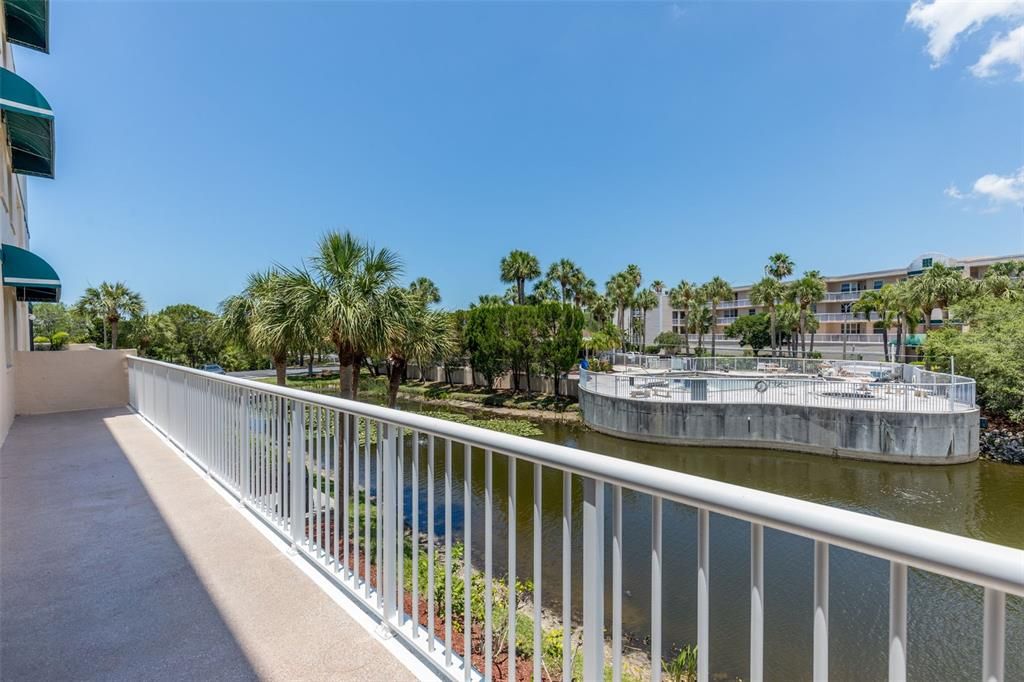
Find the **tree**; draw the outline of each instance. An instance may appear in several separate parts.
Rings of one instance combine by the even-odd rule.
[[[509,368],[507,353],[507,342],[504,332],[504,311],[502,306],[489,305],[472,308],[466,314],[465,344],[473,370],[483,375],[489,389],[493,389],[494,381]]]
[[[606,284],[606,294],[615,306],[618,328],[624,332],[627,331],[625,320],[625,310],[633,300],[637,286],[634,273],[623,271],[612,276]]]
[[[177,304],[165,307],[155,315],[145,317],[146,326],[141,330],[136,329],[134,333],[137,339],[141,331],[150,336],[154,351],[165,360],[194,367],[217,360],[222,346],[216,327],[217,315],[191,304]]]
[[[670,290],[669,294],[672,307],[682,312],[685,320],[683,337],[686,355],[690,354],[689,339],[688,314],[691,306],[697,294],[695,285],[685,280],[681,280],[677,286]]]
[[[316,255],[312,258],[313,272],[302,269],[288,271],[288,304],[300,309],[302,316],[317,317],[326,337],[337,351],[339,362],[339,394],[341,398],[357,399],[360,369],[364,361],[374,350],[387,348],[401,331],[400,312],[407,292],[397,287],[397,279],[402,270],[401,261],[396,253],[386,248],[375,248],[361,241],[350,232],[329,232],[319,239]]]
[[[538,259],[529,252],[521,250],[513,250],[506,257],[502,258],[500,265],[500,278],[502,282],[515,284],[517,294],[517,302],[521,305],[526,303],[525,282],[540,277],[541,271]]]
[[[786,253],[778,252],[769,257],[769,263],[765,269],[766,274],[781,282],[784,279],[793,273],[795,266],[791,258]]]
[[[926,332],[930,323],[932,311],[936,309],[944,309],[955,303],[966,293],[967,283],[959,271],[941,263],[935,263],[921,275],[910,280],[910,286],[916,297],[922,314],[922,323]]]
[[[572,261],[568,259],[560,259],[549,267],[546,276],[547,281],[559,288],[561,296],[559,300],[563,303],[568,303],[574,287],[580,284],[582,272],[578,266]]]
[[[552,377],[554,384],[554,393],[556,397],[560,395],[559,383],[562,373],[572,368],[578,356],[582,341],[583,316],[580,311],[569,305],[558,303],[545,303],[537,306],[536,314],[538,340],[537,349],[538,364]]]
[[[895,316],[895,312],[888,309],[889,301],[883,301],[882,290],[868,290],[861,293],[860,298],[851,305],[852,312],[864,314],[866,319],[870,320],[872,313],[877,314],[880,321],[888,319],[888,323],[882,326],[883,349],[885,360],[889,361],[888,338],[888,328]]]
[[[957,374],[969,376],[977,380],[978,402],[987,413],[1006,417],[1019,424],[1024,423],[1024,300],[1008,300],[986,295],[968,310],[959,305],[954,306],[955,314],[969,320],[969,326],[962,331],[951,325],[930,331],[925,342],[925,356],[927,361],[944,371],[949,371],[949,357],[955,358]]]
[[[647,326],[646,324],[647,312],[657,307],[659,302],[656,294],[651,289],[640,289],[637,293],[633,302],[633,307],[641,311],[642,319],[641,345],[646,347],[646,332]]]
[[[441,300],[440,290],[432,280],[426,277],[419,277],[410,284],[409,290],[420,298],[427,306],[439,304]]]
[[[718,320],[718,305],[724,300],[731,298],[733,295],[733,290],[731,286],[728,282],[719,276],[715,276],[701,288],[704,292],[711,304],[711,316],[716,324]],[[712,332],[711,345],[712,356],[716,354],[715,334]]]
[[[662,349],[669,349],[674,352],[678,351],[683,345],[683,335],[672,331],[663,331],[654,340],[655,345]]]
[[[726,337],[738,339],[741,346],[750,346],[755,356],[771,343],[770,324],[768,316],[762,312],[754,315],[747,315],[739,317],[723,331]]]
[[[394,408],[397,403],[397,395],[410,358],[415,358],[422,368],[426,359],[433,360],[445,357],[454,349],[455,341],[451,321],[447,313],[431,310],[427,306],[421,294],[417,292],[409,292],[404,294],[402,302],[395,310],[401,320],[398,333],[392,335],[386,348],[386,353],[388,372],[388,386],[387,401],[388,407]]]
[[[661,294],[665,287],[665,283],[661,280],[653,280],[650,285],[650,289],[657,294]]]
[[[791,284],[788,290],[788,298],[797,305],[799,310],[799,330],[801,350],[806,357],[806,338],[807,316],[811,307],[819,302],[825,297],[826,287],[824,279],[816,269],[805,272],[803,276]]]
[[[129,319],[142,315],[145,306],[141,295],[129,289],[124,282],[102,282],[97,288],[89,287],[76,304],[77,308],[95,317],[100,317],[110,329],[111,348],[117,349],[119,326],[122,320]]]
[[[770,323],[771,346],[773,353],[777,352],[778,342],[777,307],[785,289],[779,280],[771,276],[765,276],[750,289],[750,301],[755,305],[762,306],[768,311]]]

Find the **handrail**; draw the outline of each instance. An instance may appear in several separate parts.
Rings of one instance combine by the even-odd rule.
[[[485,453],[486,491],[482,501],[488,520],[494,504],[490,470],[493,453],[508,457],[509,478],[514,481],[516,461],[534,465],[535,491],[543,468],[562,472],[564,499],[571,501],[572,476],[583,481],[583,658],[585,679],[601,677],[604,655],[604,484],[611,484],[613,521],[620,514],[623,488],[651,496],[659,520],[662,499],[698,509],[699,581],[698,680],[708,680],[708,514],[713,512],[751,523],[752,561],[763,561],[763,545],[752,542],[766,526],[815,541],[815,607],[825,609],[825,635],[814,637],[814,667],[827,670],[827,594],[828,546],[835,545],[893,562],[895,589],[905,589],[906,567],[910,566],[980,585],[986,589],[985,669],[1000,669],[1005,625],[998,620],[1007,593],[1024,595],[1024,551],[590,452],[373,405],[234,377],[222,376],[144,358],[128,357],[130,404],[278,533],[290,537],[293,547],[354,598],[358,596],[406,645],[433,661],[442,677],[472,679],[477,672],[456,662],[449,622],[444,642],[433,638],[433,615],[425,639],[416,606],[418,581],[413,578],[413,608],[407,618],[403,597],[403,563],[394,550],[403,542],[402,524],[410,518],[414,572],[419,551],[433,552],[435,528],[430,523],[427,550],[418,549],[417,514],[405,515],[403,466],[405,432],[428,437],[431,468],[436,438],[444,448],[445,542],[451,543],[452,444],[462,444],[467,481],[473,448]],[[364,556],[365,570],[359,571],[359,489],[376,496],[377,558]],[[614,594],[612,615],[613,641],[621,642],[621,594]],[[652,620],[652,657],[660,669],[660,601],[657,621]],[[763,623],[752,619],[752,670],[762,654],[753,642],[762,635]],[[353,561],[349,563],[349,490],[355,511]],[[465,507],[465,556],[471,556],[470,507]],[[311,481],[317,476],[335,477],[330,491],[318,491]],[[418,457],[412,457],[413,509],[419,488]],[[469,627],[470,565],[466,563],[464,610]],[[434,518],[434,483],[428,468],[428,518]],[[325,531],[325,523],[340,510],[346,517],[341,545],[336,518]],[[486,535],[486,581],[490,586],[492,533]],[[542,596],[539,576],[533,587],[538,617]],[[366,547],[370,547],[370,507],[365,505]],[[572,529],[570,504],[565,503],[563,527]],[[540,550],[540,530],[534,525],[534,558]],[[613,555],[612,570],[621,577],[621,555]],[[370,458],[376,463],[376,487],[370,486]],[[515,537],[515,513],[509,513],[509,540]],[[412,452],[421,453],[421,438],[409,438]],[[621,650],[613,648],[613,669],[621,665]],[[540,618],[534,618],[534,641],[540,642]],[[612,526],[616,542],[621,542],[621,520]],[[428,593],[433,609],[434,573],[430,573]],[[660,555],[661,538],[652,536],[652,550]],[[509,561],[509,585],[514,585],[515,561]],[[534,496],[534,514],[540,515],[540,499]],[[371,565],[377,570],[376,583],[369,581]],[[377,431],[371,455],[370,427]],[[470,631],[464,627],[465,647],[470,646]],[[534,658],[535,674],[540,676],[540,658]],[[467,482],[464,495],[478,496]],[[360,480],[359,458],[363,458],[364,481]],[[660,572],[652,589],[661,590]],[[328,532],[334,530],[333,554]],[[485,621],[490,633],[490,606]]]
[[[687,505],[710,508],[717,513],[828,541],[852,549],[1024,596],[1024,551],[1014,549],[840,509],[603,455],[427,416],[245,379],[213,374],[158,361],[129,356],[129,362],[153,364],[311,404],[317,404],[466,443],[629,488],[670,498]],[[866,533],[855,529],[860,522],[871,526]],[[999,549],[995,557],[986,555],[984,550]]]

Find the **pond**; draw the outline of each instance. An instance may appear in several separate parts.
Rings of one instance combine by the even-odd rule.
[[[540,422],[541,440],[1010,546],[1024,547],[1024,468],[984,461],[950,466],[922,466],[865,462],[770,450],[702,448],[643,444],[607,436],[576,426]],[[913,569],[909,576],[909,634],[908,677],[915,680],[974,679],[980,675],[982,622],[981,588]],[[830,664],[832,679],[881,680],[887,677],[889,563],[835,547],[830,554]],[[804,681],[811,678],[813,542],[767,528],[765,532],[765,678]],[[749,662],[749,524],[713,513],[710,522],[710,670],[721,679],[747,678]],[[663,522],[663,649],[667,655],[680,646],[696,642],[696,510],[666,501]],[[623,491],[623,628],[639,646],[649,634],[651,499],[644,494]],[[544,605],[560,610],[562,473],[545,469],[542,481],[542,581]],[[533,466],[522,462],[517,468],[517,574],[522,578],[532,577]],[[498,574],[506,564],[508,467],[505,458],[494,456],[494,564]],[[1024,600],[1010,596],[1007,605],[1006,679],[1024,679]],[[472,474],[473,562],[483,566],[483,452],[473,451]],[[573,483],[573,610],[579,618],[582,485],[578,478]],[[462,532],[463,453],[457,444],[453,449],[453,527],[459,538]],[[438,499],[435,529],[443,532],[443,452],[438,447],[435,483]],[[420,528],[426,528],[425,447],[421,447]],[[607,569],[606,613],[610,619],[610,573]],[[431,409],[409,402],[400,406],[409,411]],[[406,490],[406,510],[411,504],[411,487]]]

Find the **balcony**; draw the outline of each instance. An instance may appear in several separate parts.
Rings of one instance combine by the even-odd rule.
[[[802,621],[814,633],[803,676],[828,679],[830,628],[843,629],[844,608],[830,616],[830,558],[854,555],[886,566],[888,623],[882,644],[892,679],[905,679],[910,621],[923,574],[977,597],[978,618],[964,628],[977,635],[978,649],[955,640],[942,644],[990,679],[1002,679],[1005,664],[1007,595],[1024,595],[1023,551],[579,450],[403,412],[127,357],[113,371],[130,406],[87,411],[19,417],[1,452],[5,678],[188,678],[474,679],[509,666],[544,678],[540,657],[499,656],[502,626],[495,600],[505,589],[518,590],[517,573],[546,557],[559,563],[560,582],[535,569],[529,597],[535,617],[551,598],[567,606],[559,620],[574,631],[578,647],[564,647],[563,666],[582,665],[581,679],[618,678],[624,665],[623,612],[650,608],[651,619],[643,654],[658,662],[670,649],[662,630],[663,596],[693,591],[698,680],[711,680],[712,645],[742,649],[749,680],[763,679],[766,644],[777,640],[779,597],[764,571],[784,537],[809,543],[813,585]],[[744,625],[725,639],[711,636],[727,617],[712,610],[713,590],[726,590],[728,571],[712,536],[725,524],[742,524],[751,541],[744,548]],[[662,556],[675,550],[675,537],[662,537],[662,522],[684,514],[692,516],[696,542],[685,566],[673,563],[663,573]],[[641,589],[623,581],[623,550],[653,559]],[[542,537],[540,524],[516,530],[541,513],[541,490],[562,521],[555,536]],[[649,515],[641,533],[622,512],[638,505]],[[457,569],[451,558],[458,542],[471,559]],[[535,650],[541,650],[541,618],[531,619]],[[532,499],[516,508],[518,484]],[[453,568],[466,580],[452,589]],[[461,655],[472,645],[472,666]]]

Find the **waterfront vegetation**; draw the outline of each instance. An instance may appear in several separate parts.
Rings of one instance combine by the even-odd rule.
[[[229,371],[273,366],[279,385],[298,380],[284,377],[286,366],[306,363],[311,375],[315,359],[336,356],[342,369],[333,379],[341,397],[358,397],[365,369],[384,377],[384,403],[394,406],[401,391],[425,399],[457,400],[491,406],[563,411],[571,402],[558,396],[560,385],[550,379],[571,370],[579,357],[617,349],[704,355],[717,350],[713,331],[720,304],[731,296],[731,287],[719,276],[702,285],[684,279],[671,289],[658,279],[645,286],[641,269],[633,263],[607,279],[603,293],[575,262],[562,258],[545,269],[536,257],[527,251],[513,250],[499,262],[498,278],[511,286],[501,295],[483,295],[465,310],[440,309],[441,293],[432,281],[422,276],[401,287],[402,264],[397,252],[373,247],[346,232],[323,235],[306,265],[253,273],[240,293],[225,300],[216,314],[189,304],[172,305],[148,314],[141,296],[121,281],[90,288],[74,305],[36,304],[33,309],[38,344],[56,350],[71,342],[88,342],[104,347],[132,346],[142,355],[194,367],[215,361]],[[918,276],[862,292],[850,311],[876,321],[888,360],[922,361],[927,367],[945,370],[954,356],[959,371],[978,380],[979,401],[988,414],[1022,423],[1024,386],[1020,328],[1024,262],[1009,262],[992,265],[981,280],[968,280],[956,269],[937,262]],[[775,253],[764,267],[764,277],[751,288],[750,300],[764,312],[739,316],[724,332],[754,353],[815,357],[816,305],[826,297],[824,279],[813,269],[793,279],[797,266],[787,254]],[[678,314],[671,331],[647,340],[645,319],[665,291]],[[408,365],[443,367],[447,384],[409,384]],[[488,389],[459,387],[452,380],[452,371],[468,364],[487,381]],[[553,401],[535,395],[539,375],[556,392]],[[330,380],[319,376],[303,387],[327,392]],[[509,391],[492,390],[499,378],[510,376]],[[940,321],[932,319],[934,310],[947,310]],[[371,390],[380,390],[378,375]]]

